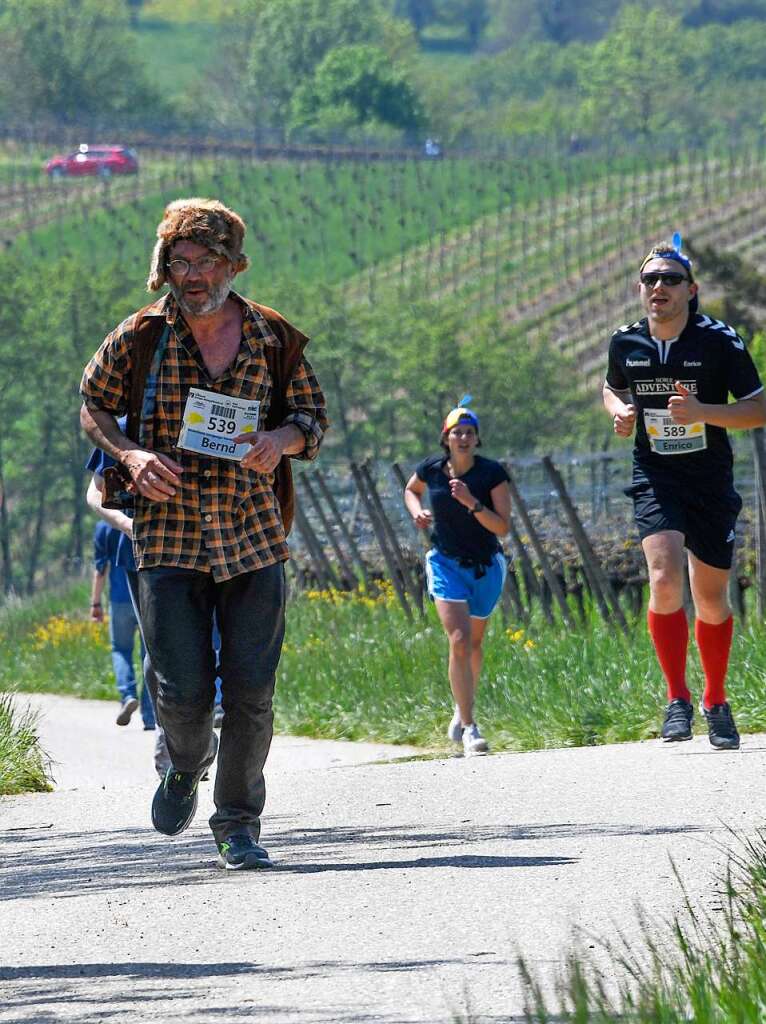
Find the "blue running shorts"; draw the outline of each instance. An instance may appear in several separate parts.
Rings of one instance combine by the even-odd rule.
[[[451,602],[464,602],[468,604],[470,616],[479,619],[485,619],[489,617],[500,599],[506,574],[506,563],[504,555],[498,551],[493,557],[490,565],[479,567],[485,571],[478,579],[474,568],[461,566],[457,560],[447,557],[434,548],[426,554],[426,575],[428,591],[431,598]]]

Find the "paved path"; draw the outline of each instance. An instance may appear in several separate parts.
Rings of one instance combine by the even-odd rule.
[[[203,788],[199,817],[182,836],[168,840],[150,830],[148,811],[154,786],[150,761],[151,734],[113,726],[114,705],[37,697],[45,713],[40,732],[55,760],[59,787],[54,793],[0,799],[0,1020],[40,1024],[101,1021],[209,1024],[251,1022],[495,1022],[521,1019],[522,996],[514,959],[520,950],[535,969],[550,975],[570,947],[573,926],[602,937],[617,924],[628,937],[637,932],[635,902],[670,913],[682,904],[668,855],[678,864],[691,898],[709,910],[720,905],[715,884],[733,840],[727,826],[749,835],[763,823],[766,736],[747,736],[740,753],[714,753],[703,738],[669,748],[656,741],[607,747],[397,763],[368,763],[402,749],[279,738],[270,757],[264,841],[280,865],[273,872],[225,873],[214,868],[215,853],[205,820],[211,810],[210,787]]]

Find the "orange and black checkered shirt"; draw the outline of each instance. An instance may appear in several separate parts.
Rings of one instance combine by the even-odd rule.
[[[242,307],[243,327],[239,353],[230,367],[215,381],[209,377],[199,347],[170,293],[150,308],[149,315],[164,316],[171,328],[158,375],[153,417],[142,423],[141,445],[169,456],[183,466],[181,489],[166,502],[151,502],[137,494],[134,524],[134,547],[138,569],[172,566],[211,572],[217,582],[245,572],[257,570],[288,558],[288,549],[273,485],[273,474],[261,474],[228,460],[199,455],[176,447],[189,388],[195,387],[246,400],[260,400],[261,422],[265,422],[271,399],[271,382],[263,345],[282,345],[262,314],[245,299],[233,292],[229,293]],[[90,408],[121,416],[126,412],[131,378],[131,343],[135,317],[130,317],[109,334],[84,370],[80,389],[83,400]],[[281,424],[295,423],[305,435],[306,447],[297,458],[314,459],[327,426],[324,397],[309,362],[303,357],[286,391],[286,406],[291,410]]]

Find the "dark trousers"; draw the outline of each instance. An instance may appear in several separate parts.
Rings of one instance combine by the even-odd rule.
[[[224,712],[214,796],[216,811],[209,822],[217,843],[234,833],[248,833],[257,841],[265,798],[263,770],[273,734],[272,698],[284,632],[285,582],[283,564],[278,564],[216,583],[210,573],[170,567],[139,570],[139,593],[144,640],[157,680],[156,711],[166,736],[169,754],[176,771],[199,772],[212,761],[211,732],[216,670],[212,641],[213,610],[216,614],[221,636],[220,667]]]

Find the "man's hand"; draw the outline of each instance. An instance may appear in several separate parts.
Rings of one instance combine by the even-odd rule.
[[[431,527],[433,523],[433,516],[431,511],[422,507],[418,514],[412,519],[418,529],[427,529]]]
[[[122,462],[129,471],[137,492],[150,501],[165,501],[174,496],[181,485],[180,475],[183,471],[183,467],[168,456],[141,449],[132,449],[124,454]]]
[[[260,473],[270,473],[274,471],[279,463],[285,449],[284,436],[280,430],[272,431],[257,431],[239,435],[232,440],[237,444],[247,443],[251,445],[250,451],[243,457],[241,464],[244,468]]]
[[[631,436],[635,427],[637,411],[635,405],[631,404],[623,404],[622,410],[615,413],[613,417],[614,431],[618,436],[627,438]]]
[[[450,490],[453,498],[467,508],[473,508],[476,504],[477,500],[472,494],[463,480],[452,478],[449,482]]]
[[[703,404],[679,381],[675,381],[674,385],[678,394],[671,396],[668,402],[668,407],[673,423],[686,425],[703,420]]]
[[[91,621],[99,623],[104,622],[104,616],[103,609],[100,603],[96,604],[92,603],[90,607],[90,617]]]

